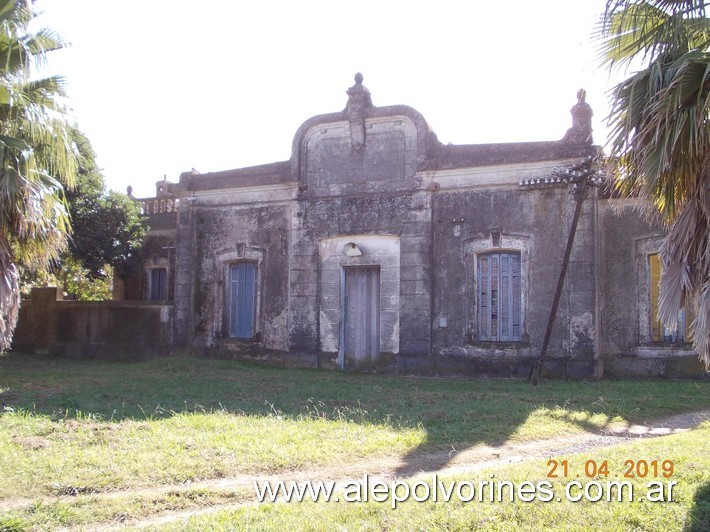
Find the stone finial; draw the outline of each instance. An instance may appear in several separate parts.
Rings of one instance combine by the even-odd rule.
[[[358,72],[355,76],[355,84],[346,91],[348,95],[348,101],[346,105],[346,110],[348,113],[350,118],[359,118],[362,116],[364,109],[373,106],[369,90],[362,84],[363,80],[363,75]]]
[[[593,144],[592,133],[592,126],[591,121],[593,114],[592,108],[586,101],[586,90],[580,89],[577,93],[578,102],[571,108],[572,120],[572,126],[567,132],[561,141],[572,144]]]
[[[351,141],[351,147],[354,151],[359,152],[363,150],[365,145],[365,122],[364,124],[365,109],[373,106],[369,90],[362,84],[363,80],[363,75],[358,72],[355,76],[355,84],[346,91],[348,95],[348,100],[345,110],[350,123]]]

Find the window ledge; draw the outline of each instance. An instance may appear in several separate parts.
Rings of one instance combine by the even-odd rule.
[[[220,342],[224,344],[241,345],[246,345],[258,343],[260,341],[257,335],[251,338],[233,338],[229,337],[220,339]]]
[[[517,350],[531,347],[530,342],[528,341],[507,341],[503,342],[489,341],[483,341],[473,340],[469,341],[469,345],[473,347],[485,349],[513,349]]]
[[[688,343],[650,343],[648,344],[642,344],[636,347],[636,355],[640,357],[652,358],[656,357],[660,358],[673,357],[678,357],[697,356],[697,353],[693,349],[692,344]]]

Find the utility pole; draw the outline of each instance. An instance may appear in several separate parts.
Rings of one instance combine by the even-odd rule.
[[[578,163],[569,167],[553,170],[552,175],[548,177],[527,180],[519,182],[520,188],[529,189],[551,188],[572,185],[570,193],[575,199],[575,208],[556,288],[540,353],[531,369],[528,380],[535,386],[539,383],[542,373],[549,343],[561,296],[583,203],[587,196],[588,190],[593,187],[599,187],[603,182],[603,175],[597,170],[598,158],[589,157]]]

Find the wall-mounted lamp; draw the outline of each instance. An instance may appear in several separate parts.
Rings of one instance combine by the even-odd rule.
[[[354,257],[361,256],[362,252],[358,245],[353,242],[349,242],[344,245],[343,250],[343,254],[348,257]]]

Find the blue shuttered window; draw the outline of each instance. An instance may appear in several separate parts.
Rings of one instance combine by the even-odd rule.
[[[229,336],[235,338],[250,339],[254,337],[255,332],[257,264],[252,262],[243,262],[230,265],[229,288],[229,316],[228,322]]]
[[[485,341],[517,341],[521,339],[522,330],[521,291],[521,270],[520,253],[513,252],[479,255],[478,260],[477,294],[478,310],[478,339]]]

